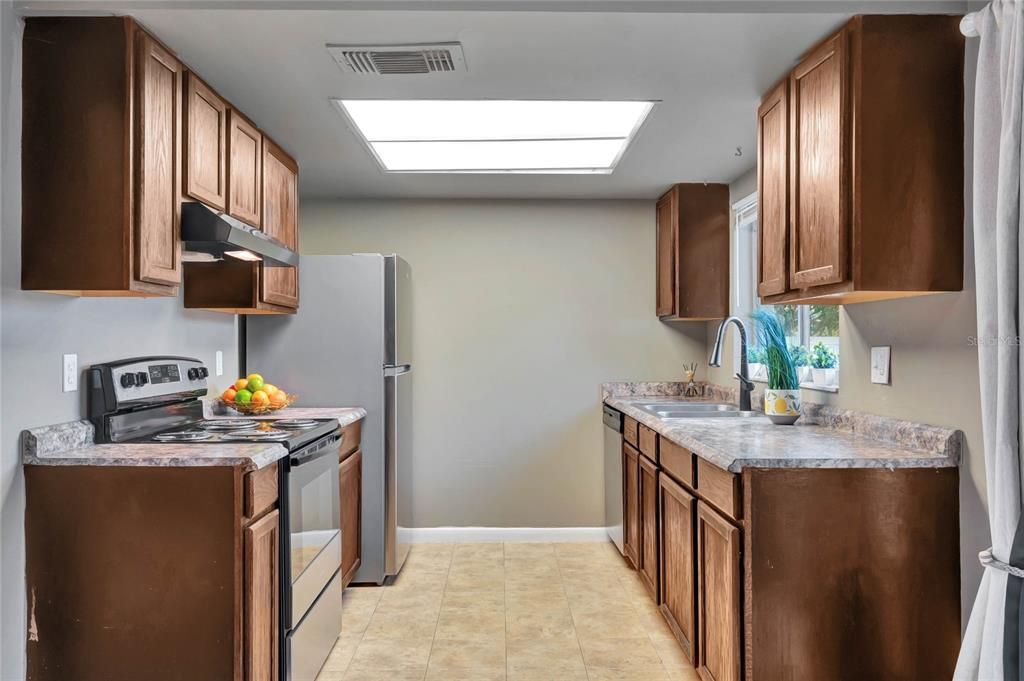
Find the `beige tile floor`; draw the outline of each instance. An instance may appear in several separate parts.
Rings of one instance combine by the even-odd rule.
[[[698,679],[635,573],[629,569],[610,543],[415,544],[400,576],[392,586],[348,588],[343,595],[343,632],[317,681],[694,681]]]

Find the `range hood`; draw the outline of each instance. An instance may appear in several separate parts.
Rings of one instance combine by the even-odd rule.
[[[183,202],[181,217],[181,235],[186,261],[209,261],[230,258],[246,261],[261,261],[268,266],[298,266],[299,254],[261,231],[228,215],[218,213],[197,202]]]

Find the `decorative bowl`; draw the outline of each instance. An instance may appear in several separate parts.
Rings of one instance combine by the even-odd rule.
[[[299,396],[286,393],[286,399],[284,403],[277,405],[269,404],[259,405],[251,403],[242,404],[226,401],[222,398],[218,398],[219,403],[225,407],[241,414],[253,416],[270,414],[276,412],[289,406],[297,400]]]

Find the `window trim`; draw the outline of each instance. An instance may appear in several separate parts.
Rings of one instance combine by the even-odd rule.
[[[733,289],[730,302],[730,314],[746,318],[761,304],[757,291],[757,274],[759,270],[759,231],[758,192],[754,191],[733,203],[731,207],[733,220],[733,245],[731,259],[734,275],[731,282]],[[797,312],[798,333],[801,345],[810,352],[810,305],[795,305]],[[799,388],[832,393],[838,393],[839,385],[819,385],[809,380],[801,383]],[[739,367],[740,350],[738,337],[734,337],[733,346],[734,367]],[[749,287],[740,285],[740,273],[745,271],[751,272],[751,283]],[[750,296],[750,308],[746,309],[744,297]],[[766,378],[752,378],[757,383],[767,383]],[[744,248],[743,240],[748,242]],[[748,339],[752,345],[754,339]]]

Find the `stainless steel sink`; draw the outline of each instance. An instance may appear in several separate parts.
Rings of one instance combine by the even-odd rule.
[[[665,420],[696,418],[745,417],[757,416],[757,412],[747,411],[740,411],[736,405],[725,403],[691,402],[681,401],[661,401],[659,402],[637,403],[636,407],[652,415]]]

